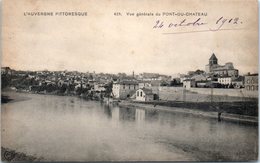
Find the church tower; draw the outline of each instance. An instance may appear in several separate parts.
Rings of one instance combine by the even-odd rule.
[[[206,73],[210,73],[212,70],[212,68],[218,65],[218,60],[214,53],[213,53],[209,59],[209,64],[206,65],[205,68]]]
[[[218,64],[218,60],[214,53],[213,53],[209,60],[209,65],[217,65]]]

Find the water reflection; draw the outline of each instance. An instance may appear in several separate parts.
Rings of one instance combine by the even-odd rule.
[[[145,110],[141,109],[135,109],[135,116],[136,122],[143,123],[141,122],[145,121],[145,112],[146,114]]]
[[[114,107],[114,109],[112,111],[112,119],[116,121],[118,121],[120,117],[120,111],[119,107]]]
[[[112,113],[111,109],[112,109],[110,105],[103,105],[104,109],[105,116],[106,114],[108,118],[112,118]]]
[[[150,113],[143,109],[130,108],[126,107],[121,107],[121,108],[117,106],[106,105],[102,105],[104,108],[104,112],[107,116],[108,118],[112,118],[113,120],[130,121],[142,122],[145,121],[146,115]],[[153,115],[157,113],[152,113]],[[152,117],[148,115],[150,118]]]

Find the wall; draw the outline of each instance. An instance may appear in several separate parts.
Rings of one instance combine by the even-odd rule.
[[[191,88],[188,90],[181,87],[159,87],[159,92],[159,97],[161,100],[182,101],[183,101],[204,102],[213,100],[214,101],[243,101],[247,99],[247,97],[254,98],[258,98],[258,91],[247,91],[244,89],[228,89],[214,88],[213,91],[213,95],[211,95],[211,88]],[[158,89],[154,88],[153,89],[154,91],[158,90]]]
[[[148,101],[153,101],[153,95],[145,95],[145,100]]]

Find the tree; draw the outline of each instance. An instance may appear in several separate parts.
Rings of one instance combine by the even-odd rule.
[[[105,88],[105,97],[109,97],[110,96],[112,92],[113,82],[110,82],[104,86]]]
[[[2,89],[10,85],[11,81],[11,76],[7,74],[2,74],[1,77],[1,82],[2,80],[1,85]]]
[[[197,75],[202,74],[205,72],[205,71],[197,69],[195,72],[195,74],[199,74]]]
[[[170,84],[165,81],[161,81],[160,86],[170,86],[168,85]]]
[[[47,84],[46,87],[45,87],[47,92],[52,92],[56,90],[56,86],[53,84]]]

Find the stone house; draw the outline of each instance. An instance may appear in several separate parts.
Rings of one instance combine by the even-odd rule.
[[[134,81],[121,81],[117,82],[114,82],[113,85],[112,90],[112,94],[114,98],[123,99],[130,98],[134,93],[135,95],[135,93],[138,88],[138,82]]]

